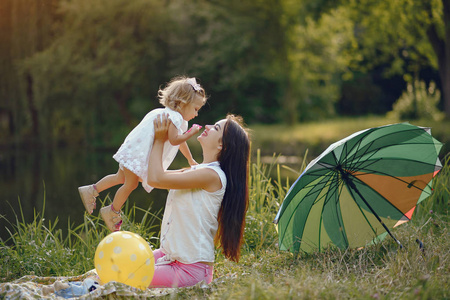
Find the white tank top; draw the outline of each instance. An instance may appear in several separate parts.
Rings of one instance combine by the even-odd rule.
[[[166,254],[165,261],[178,261],[182,263],[189,264],[199,262],[214,262],[215,254],[214,238],[218,228],[218,214],[225,191],[226,185],[226,177],[218,162],[207,163],[209,164],[200,164],[192,167],[192,169],[207,168],[213,169],[219,175],[222,185],[220,189],[214,192],[209,192],[202,189],[192,189],[170,190],[168,195],[161,227],[161,237],[160,239],[162,252]]]

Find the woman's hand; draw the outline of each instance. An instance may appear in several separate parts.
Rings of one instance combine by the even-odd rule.
[[[171,121],[168,117],[168,114],[164,113],[162,114],[157,116],[154,121],[154,125],[155,137],[154,136],[155,141],[158,140],[165,142],[168,138],[168,130],[171,123]]]

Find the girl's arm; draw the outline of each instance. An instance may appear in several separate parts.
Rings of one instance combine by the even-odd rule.
[[[180,151],[188,161],[188,162],[190,166],[197,165],[197,162],[194,160],[189,148],[186,142],[182,142],[184,143],[180,144]]]
[[[178,134],[178,130],[174,124],[172,123],[171,122],[168,131],[168,139],[171,144],[175,146],[180,145],[185,142],[194,135],[199,132],[199,131],[201,127],[200,125],[194,124],[188,131],[181,135]]]
[[[168,136],[168,129],[171,123],[166,114],[163,114],[162,117],[158,116],[154,121],[155,135],[154,143],[150,154],[149,161],[148,176],[148,184],[156,188],[165,189],[193,189],[200,188],[210,192],[218,191],[222,186],[219,176],[216,172],[208,168],[204,168],[196,170],[186,170],[181,172],[165,171],[162,166],[162,156],[164,143]]]

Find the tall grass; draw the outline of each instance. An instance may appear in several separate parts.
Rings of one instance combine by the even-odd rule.
[[[18,213],[14,212],[15,218],[14,222],[5,219],[9,225],[6,229],[9,234],[9,238],[5,240],[0,240],[0,260],[2,267],[0,271],[1,281],[8,281],[24,275],[53,276],[71,276],[84,273],[93,268],[93,259],[97,245],[109,232],[101,219],[97,216],[85,214],[83,223],[75,226],[68,220],[67,231],[65,235],[62,229],[58,229],[58,219],[46,221],[45,216],[45,196],[43,206],[40,213],[35,212],[33,221],[26,224],[20,204]],[[145,210],[138,207],[125,205],[122,229],[138,233],[155,247],[160,246],[157,237],[159,233],[159,212],[152,212],[151,206]],[[104,205],[111,202],[108,196],[97,204]],[[144,215],[138,221],[137,216],[137,211],[141,211],[140,215]]]
[[[448,215],[448,207],[450,196],[450,153],[448,153],[442,160],[443,167],[436,177],[434,178],[433,185],[433,194],[419,205],[416,213],[416,219],[419,219],[421,221],[424,216],[428,215],[429,212],[434,212],[445,215]]]
[[[268,174],[279,174],[282,167],[278,163],[263,164],[258,151],[255,160],[251,163],[250,186],[250,204],[246,220],[245,243],[239,263],[229,262],[218,252],[216,259],[214,281],[207,288],[197,287],[180,290],[169,298],[189,298],[200,299],[209,298],[232,299],[426,299],[444,299],[450,297],[448,289],[450,264],[449,258],[450,242],[448,226],[448,207],[450,179],[450,155],[443,160],[444,167],[434,180],[434,194],[418,206],[412,221],[393,229],[405,248],[400,249],[392,239],[387,238],[382,242],[359,250],[353,249],[342,250],[331,248],[319,253],[294,255],[288,252],[279,251],[277,247],[278,239],[276,230],[272,222],[290,185],[289,180],[283,182],[280,175],[272,177]],[[70,222],[67,234],[56,228],[58,220],[46,221],[42,214],[36,213],[33,222],[26,224],[18,211],[15,222],[10,224],[10,239],[0,242],[1,281],[10,281],[23,275],[58,276],[81,274],[93,268],[93,259],[96,246],[102,238],[109,233],[97,216],[86,215],[83,223],[74,227]],[[151,208],[141,209],[134,206],[125,208],[123,229],[137,232],[154,246],[158,247],[159,216]],[[415,239],[420,239],[426,247],[420,249]],[[137,220],[137,212],[145,215]],[[109,197],[102,202],[110,202]]]

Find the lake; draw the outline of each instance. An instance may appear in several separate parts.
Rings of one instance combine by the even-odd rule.
[[[50,151],[36,147],[12,149],[2,149],[0,156],[0,214],[5,217],[0,219],[0,237],[4,240],[10,236],[5,226],[11,227],[5,219],[15,223],[15,215],[20,216],[18,220],[22,222],[19,200],[22,208],[24,221],[28,223],[32,221],[35,213],[44,213],[45,223],[59,219],[59,229],[67,229],[68,217],[73,225],[78,225],[82,223],[85,210],[80,198],[77,187],[94,183],[104,176],[117,172],[118,164],[112,157],[116,150],[108,150],[98,151],[81,148],[61,148]],[[167,194],[166,190],[154,190],[149,194],[140,186],[129,196],[130,207],[134,204],[146,210],[151,204],[155,213],[164,207]],[[170,168],[178,168],[188,166],[185,158],[179,152]],[[108,195],[112,199],[120,184],[99,194],[102,199]],[[93,212],[98,216],[100,205],[97,200],[97,209]],[[45,212],[43,210],[45,198]],[[194,156],[197,160],[202,159]]]
[[[82,223],[85,210],[80,198],[78,191],[79,186],[95,183],[104,176],[117,172],[118,164],[112,157],[117,149],[97,150],[84,147],[58,148],[51,150],[30,146],[26,148],[3,148],[0,152],[0,214],[5,217],[0,219],[0,237],[4,240],[10,236],[5,226],[11,227],[8,222],[15,223],[15,215],[19,216],[19,221],[27,223],[33,221],[35,213],[44,214],[46,226],[49,221],[54,222],[58,217],[59,221],[57,227],[63,229],[65,237],[69,218],[74,227]],[[151,193],[147,193],[139,183],[138,188],[129,196],[128,204],[131,208],[133,204],[146,210],[150,205],[154,212],[162,211],[167,194],[166,190],[154,189]],[[289,166],[297,170],[301,163],[301,159],[293,156],[278,156],[278,163]],[[183,155],[179,152],[169,169],[176,169],[189,166]],[[190,147],[195,160],[202,162],[201,149],[198,144],[192,143]],[[104,191],[99,195],[103,199],[108,195],[112,199],[120,185]],[[269,164],[274,161],[272,155],[261,157],[261,162]],[[283,179],[287,176],[294,179],[299,175],[282,169],[287,174],[282,174]],[[100,204],[97,200],[97,209],[93,211],[96,216],[99,212]],[[21,216],[20,204],[22,208],[24,221]],[[140,215],[138,210],[136,221]],[[253,156],[257,151],[252,151]],[[43,210],[45,200],[45,212]]]

